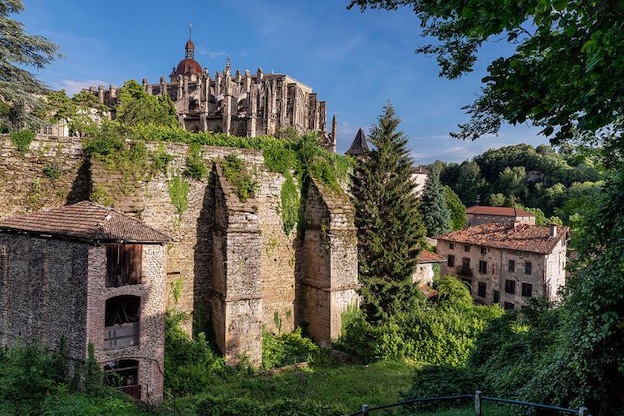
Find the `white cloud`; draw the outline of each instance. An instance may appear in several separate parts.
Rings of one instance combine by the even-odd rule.
[[[53,88],[60,89],[64,89],[68,96],[74,95],[84,89],[87,89],[92,86],[96,87],[102,85],[108,88],[108,82],[106,81],[96,79],[96,80],[77,81],[75,80],[63,80],[56,84]]]

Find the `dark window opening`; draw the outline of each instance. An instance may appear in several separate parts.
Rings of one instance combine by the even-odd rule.
[[[513,303],[508,302],[504,302],[504,309],[507,310],[513,310],[515,306]]]
[[[105,322],[104,349],[118,349],[132,346],[139,345],[140,298],[136,296],[124,295],[106,300]]]
[[[486,297],[486,290],[487,286],[486,283],[482,282],[479,282],[478,285],[478,296],[484,298]]]
[[[499,303],[500,299],[500,296],[499,291],[493,291],[493,302],[494,304]]]
[[[487,248],[485,247],[481,247],[480,250],[481,255],[486,255],[487,253]]]
[[[106,287],[117,287],[127,285],[141,284],[142,258],[142,245],[138,244],[111,244],[107,246],[107,278]]]
[[[141,387],[138,381],[138,376],[139,362],[136,360],[119,360],[107,363],[104,367],[105,379],[105,383],[109,386],[116,388],[136,399],[141,399]]]
[[[455,245],[454,243],[450,243],[449,245],[449,249],[454,250],[455,246]]]
[[[465,252],[469,252],[470,250],[470,246],[468,245],[464,245],[464,250]]]
[[[515,283],[517,283],[513,280],[506,280],[505,285],[505,292],[509,294],[515,294]]]
[[[486,274],[487,272],[487,262],[485,261],[479,261],[479,273]]]
[[[513,260],[509,260],[508,263],[508,271],[511,272],[515,272],[515,261]]]
[[[454,255],[449,255],[447,261],[447,266],[452,267],[454,267],[455,263],[455,259]]]
[[[470,267],[470,259],[468,258],[462,258],[462,264],[459,270],[459,274],[463,276],[467,276],[472,277],[472,271]]]
[[[526,283],[522,283],[522,296],[527,297],[532,297],[532,284]]]
[[[532,272],[532,263],[527,261],[526,263],[525,261],[525,274],[530,275]]]

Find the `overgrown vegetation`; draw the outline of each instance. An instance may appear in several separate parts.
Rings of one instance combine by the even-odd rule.
[[[23,155],[27,152],[29,148],[31,143],[35,136],[34,132],[30,130],[22,130],[18,131],[14,131],[10,133],[10,137],[11,141],[16,148],[19,154]]]
[[[20,345],[7,349],[3,349],[0,354],[0,414],[10,416],[67,415],[82,415],[93,416],[105,414],[118,416],[125,415],[142,415],[147,414],[136,407],[126,396],[115,390],[105,386],[102,382],[102,371],[94,358],[93,350],[91,346],[88,360],[84,363],[69,360],[63,342],[57,351],[52,352],[36,345]],[[69,376],[71,367],[73,375]]]
[[[248,169],[242,159],[234,154],[229,154],[224,159],[221,165],[225,176],[235,187],[239,198],[244,203],[248,198],[253,197],[254,193],[258,189],[259,185],[253,174]]]
[[[176,213],[178,216],[178,220],[180,219],[188,207],[188,203],[189,183],[182,177],[178,175],[173,175],[168,183],[168,192],[172,203],[176,209]]]

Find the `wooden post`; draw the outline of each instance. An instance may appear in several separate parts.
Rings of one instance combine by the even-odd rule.
[[[474,416],[482,416],[481,405],[481,394],[482,392],[477,390],[475,394],[474,405]]]

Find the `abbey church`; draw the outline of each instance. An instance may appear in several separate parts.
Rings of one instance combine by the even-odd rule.
[[[326,101],[319,101],[317,94],[307,85],[285,74],[265,74],[259,67],[254,76],[247,69],[243,75],[238,69],[232,76],[229,57],[223,72],[217,71],[212,78],[207,68],[203,68],[195,59],[195,46],[190,37],[185,46],[185,56],[172,71],[169,82],[162,76],[158,84],[151,84],[144,78],[142,84],[149,95],[168,95],[174,102],[181,126],[188,131],[209,131],[244,137],[254,137],[260,135],[274,135],[285,128],[292,127],[300,132],[311,131],[318,131],[328,149],[335,150],[335,131],[328,135],[326,121]],[[90,88],[92,93],[97,94],[99,102],[109,107],[113,119],[117,102],[117,89],[113,85],[107,90],[102,86]]]

